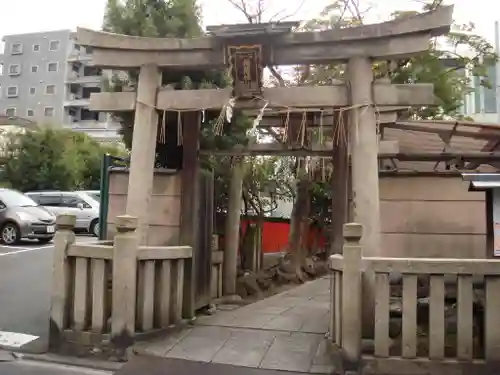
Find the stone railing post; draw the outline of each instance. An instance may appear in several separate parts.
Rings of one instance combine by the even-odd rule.
[[[361,224],[355,223],[346,223],[343,228],[344,243],[343,250],[343,257],[344,261],[343,270],[342,295],[342,347],[347,361],[353,365],[357,365],[361,354],[362,314],[362,247],[360,244],[363,229]]]
[[[137,232],[138,222],[138,218],[126,215],[116,217],[116,233],[114,239],[112,276],[112,302],[111,325],[111,340],[117,347],[128,347],[133,343],[135,331],[136,309],[137,269],[137,255],[139,244],[139,237]]]
[[[50,339],[52,344],[57,343],[61,339],[63,330],[67,327],[68,308],[67,304],[68,300],[70,280],[69,268],[67,260],[67,249],[75,240],[74,230],[76,219],[75,215],[64,214],[57,216],[56,223],[56,231],[54,239],[53,271],[52,278],[51,305],[50,329],[51,335]]]

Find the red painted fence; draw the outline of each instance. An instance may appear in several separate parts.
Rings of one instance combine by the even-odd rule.
[[[285,251],[288,243],[288,239],[290,228],[290,220],[281,218],[265,218],[264,221],[262,237],[262,247],[263,253],[273,253]],[[326,240],[318,228],[310,227],[307,234],[306,248],[310,249],[324,248]],[[251,217],[242,217],[241,224],[241,236],[244,236],[247,228],[250,223],[256,223],[256,219]]]

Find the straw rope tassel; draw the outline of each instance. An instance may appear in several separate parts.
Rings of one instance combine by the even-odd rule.
[[[287,111],[286,114],[285,122],[284,127],[283,141],[284,143],[287,142],[289,130],[289,129],[290,111]]]

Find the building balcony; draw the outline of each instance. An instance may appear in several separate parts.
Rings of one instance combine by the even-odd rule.
[[[84,98],[71,94],[64,102],[64,106],[67,107],[86,107],[90,106],[90,98]]]
[[[93,138],[99,141],[122,141],[122,136],[118,132],[120,128],[120,124],[109,122],[103,122],[91,120],[84,120],[75,122],[70,125],[66,126],[68,128],[74,131],[78,132],[82,132],[87,134]]]
[[[102,75],[88,76],[86,76],[80,75],[73,71],[72,71],[67,75],[66,79],[66,83],[73,84],[99,84],[101,83],[103,78]]]
[[[92,55],[84,52],[75,51],[68,56],[68,62],[90,62],[92,59]]]

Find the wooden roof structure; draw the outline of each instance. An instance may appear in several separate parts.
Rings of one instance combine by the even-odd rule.
[[[392,123],[383,124],[381,130],[384,141],[397,141],[399,149],[399,155],[385,157],[381,169],[388,171],[444,172],[456,170],[488,172],[500,169],[500,124],[483,123],[468,121],[453,121],[424,120],[420,121],[399,121]],[[414,155],[410,158],[405,158],[405,155]]]

